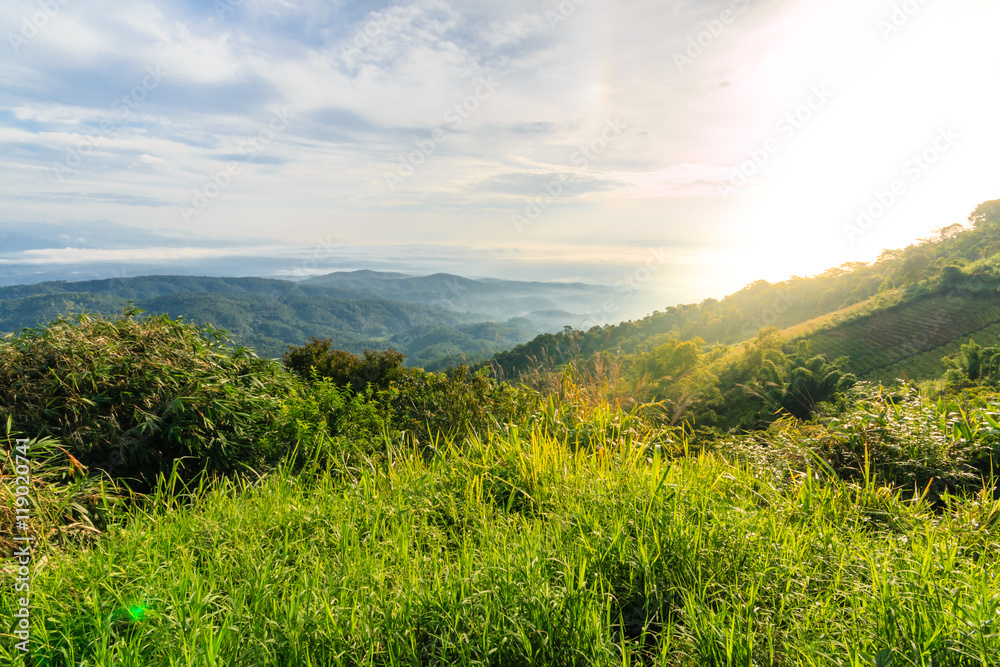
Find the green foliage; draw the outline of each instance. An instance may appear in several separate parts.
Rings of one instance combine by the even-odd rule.
[[[947,494],[971,494],[983,490],[983,481],[1000,462],[995,446],[1000,429],[985,411],[964,412],[944,402],[936,406],[922,399],[914,389],[905,388],[894,394],[867,383],[861,383],[851,391],[843,411],[813,423],[782,419],[760,434],[727,439],[722,450],[754,463],[770,477],[782,477],[781,473],[811,465],[834,473],[838,479],[868,485],[873,480],[902,490],[906,497],[926,497],[936,502]]]
[[[161,317],[138,318],[142,311],[132,309],[115,319],[82,315],[73,321],[58,320],[41,329],[27,330],[0,342],[0,419],[11,418],[17,430],[35,437],[53,437],[84,466],[104,471],[113,477],[138,480],[148,485],[159,473],[169,472],[176,460],[192,475],[202,470],[225,472],[261,463],[274,453],[262,449],[259,441],[272,425],[279,399],[288,391],[289,380],[275,364],[259,359],[245,348],[233,347],[223,332]]]
[[[836,401],[857,379],[845,370],[847,359],[841,358],[831,362],[824,356],[810,354],[808,342],[801,341],[789,352],[777,330],[770,328],[761,331],[736,354],[721,348],[703,352],[701,340],[656,339],[657,346],[639,353],[611,355],[599,351],[588,358],[576,352],[569,362],[550,371],[536,370],[533,375],[521,374],[521,381],[545,394],[557,396],[563,402],[575,394],[586,393],[589,397],[582,401],[595,405],[608,401],[617,406],[636,409],[668,426],[710,427],[725,430],[751,430],[765,428],[783,413],[805,420],[812,418],[823,404]]]
[[[525,423],[537,404],[537,397],[530,392],[496,381],[484,370],[471,374],[467,367],[460,367],[448,375],[437,373],[415,372],[397,382],[378,398],[388,406],[394,424],[399,430],[434,442],[439,436],[458,437],[504,429],[507,424]]]
[[[283,401],[274,427],[264,439],[268,449],[296,452],[292,461],[299,470],[308,463],[324,463],[339,462],[346,465],[359,453],[371,456],[384,448],[388,438],[392,438],[396,433],[383,406],[372,400],[372,392],[369,388],[357,394],[346,385],[338,385],[326,378],[314,378],[310,383],[299,385],[294,393]]]
[[[47,544],[76,549],[96,539],[111,521],[120,516],[124,492],[111,478],[89,475],[85,467],[53,438],[25,438],[11,430],[12,422],[8,420],[0,438],[0,549],[6,555],[22,545],[12,539],[27,532],[17,528],[16,520],[27,518],[30,536]],[[18,508],[28,514],[18,513]]]
[[[820,404],[831,401],[839,394],[849,389],[856,381],[854,375],[841,371],[848,361],[846,356],[829,363],[823,355],[810,356],[808,341],[800,341],[793,356],[788,359],[785,370],[786,382],[779,403],[782,409],[800,419],[809,419],[816,413]]]
[[[635,394],[637,402],[660,405],[667,415],[667,421],[671,425],[693,420],[696,410],[706,404],[720,399],[717,372],[702,355],[701,348],[704,342],[699,339],[682,342],[675,339],[670,340],[648,352],[639,353],[630,363],[630,373],[635,383]]]
[[[1000,652],[1000,567],[994,555],[1000,547],[1000,504],[981,496],[953,500],[939,513],[883,487],[845,484],[802,469],[786,484],[771,484],[752,470],[708,454],[674,461],[624,451],[612,456],[533,432],[496,436],[459,447],[444,444],[434,458],[393,447],[387,464],[360,465],[347,475],[295,475],[285,468],[251,485],[239,479],[185,492],[186,506],[162,486],[150,502],[89,549],[52,550],[32,581],[32,655],[27,659],[8,641],[0,643],[0,657],[9,665],[164,667],[171,665],[577,665],[654,665],[658,667],[848,665],[993,667]],[[11,619],[17,596],[0,596],[0,615]]]
[[[856,381],[854,376],[842,370],[847,360],[843,358],[830,362],[822,355],[810,355],[808,342],[800,341],[791,355],[785,353],[783,343],[777,331],[772,328],[762,331],[746,345],[739,357],[728,365],[723,364],[719,373],[722,398],[717,404],[709,406],[715,416],[708,425],[745,430],[765,428],[784,412],[803,420],[812,418],[822,404],[833,401]]]
[[[363,393],[370,386],[378,390],[386,390],[391,382],[401,380],[407,373],[403,366],[405,355],[391,349],[383,351],[366,350],[362,358],[342,350],[331,350],[332,341],[313,338],[311,342],[303,346],[291,346],[283,358],[285,366],[305,379],[317,377],[331,380],[338,387],[350,387],[355,394]]]
[[[395,433],[405,433],[429,443],[442,436],[454,436],[491,431],[511,422],[524,422],[535,402],[535,397],[528,392],[494,380],[485,369],[473,374],[463,365],[449,375],[403,368],[404,355],[394,351],[366,351],[363,358],[338,350],[331,350],[331,341],[314,340],[303,347],[291,347],[284,357],[285,366],[305,378],[324,378],[336,387],[346,387],[353,395],[378,406],[377,410],[384,420],[381,425]]]
[[[971,338],[969,342],[962,346],[957,354],[945,357],[943,361],[947,369],[945,379],[949,387],[959,389],[980,384],[986,384],[996,386],[1000,381],[1000,346],[996,345],[984,348]]]
[[[990,470],[997,459],[999,397],[983,388],[965,404],[928,402],[912,391],[891,396],[861,383],[831,406],[814,399],[845,379],[836,365],[817,358],[804,346],[788,351],[774,332],[763,332],[738,355],[719,357],[682,342],[660,341],[639,355],[641,376],[569,363],[562,368],[557,386],[544,397],[461,368],[450,376],[413,371],[360,388],[317,375],[312,362],[334,356],[320,344],[302,357],[309,383],[259,360],[272,413],[261,432],[259,451],[296,455],[256,476],[202,477],[196,486],[172,474],[124,512],[53,439],[36,444],[39,555],[32,583],[32,654],[27,659],[8,641],[0,643],[3,664],[160,666],[179,664],[322,665],[428,664],[733,666],[874,665],[993,667],[1000,652],[1000,503]],[[155,358],[181,375],[204,379],[231,367],[209,352],[242,360],[242,356],[197,327],[158,318],[53,324],[54,345],[40,332],[24,336],[35,364],[51,357],[98,360],[104,356],[135,372],[110,373],[133,382],[152,374]],[[649,406],[611,401],[619,385],[659,376],[643,386],[668,397],[675,384],[719,368],[774,392],[772,399],[810,400],[824,418],[805,422],[786,414],[764,431],[689,442],[690,429],[664,426]],[[12,514],[0,508],[0,542],[10,536]],[[10,499],[10,456],[0,471],[4,499]],[[13,617],[16,596],[0,596],[0,616]]]

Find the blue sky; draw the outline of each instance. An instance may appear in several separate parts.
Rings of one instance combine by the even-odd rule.
[[[994,37],[1000,10],[995,0],[617,0],[360,2],[305,0],[106,1],[102,0],[6,0],[0,17],[0,229],[60,229],[48,248],[0,247],[0,263],[60,266],[95,261],[114,265],[180,267],[240,256],[269,258],[268,274],[298,276],[346,268],[377,268],[518,278],[615,282],[641,271],[647,302],[665,305],[733,292],[754,279],[814,274],[847,261],[869,260],[965,218],[978,203],[1000,197],[996,165],[999,55]]]

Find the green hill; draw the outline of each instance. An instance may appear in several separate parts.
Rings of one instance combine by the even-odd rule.
[[[108,314],[120,313],[130,303],[151,314],[167,314],[231,331],[236,342],[253,348],[264,357],[279,357],[292,345],[301,345],[313,337],[333,340],[333,346],[356,354],[368,349],[392,347],[408,355],[409,363],[433,369],[481,359],[524,341],[544,330],[544,325],[525,318],[492,324],[485,315],[452,311],[440,305],[425,305],[386,299],[330,287],[301,285],[287,281],[247,278],[215,278],[172,276],[154,276],[73,283],[55,282],[0,288],[0,331],[8,332],[37,327],[62,316],[84,312]]]
[[[900,377],[920,379],[939,376],[945,371],[941,358],[955,351],[971,337],[994,342],[1000,333],[1000,295],[994,289],[978,293],[955,292],[925,296],[893,306],[805,337],[811,344],[812,351],[833,358],[846,356],[850,358],[849,367],[858,376],[875,378],[890,382]]]
[[[362,294],[372,297],[441,306],[460,312],[474,312],[484,314],[491,320],[504,321],[514,317],[527,317],[533,320],[551,317],[554,313],[558,320],[557,328],[583,318],[580,314],[594,311],[603,301],[614,296],[614,290],[605,286],[575,283],[529,282],[492,279],[473,279],[442,273],[426,276],[370,271],[335,272],[305,280],[302,286],[334,288]]]
[[[847,355],[850,369],[858,375],[885,378],[901,371],[915,380],[938,376],[944,368],[936,354],[954,351],[971,336],[988,337],[1000,318],[1000,200],[981,204],[970,216],[970,226],[953,225],[903,250],[885,250],[876,262],[847,264],[813,277],[795,277],[774,285],[761,280],[726,298],[666,308],[642,319],[578,332],[569,328],[558,334],[545,334],[494,357],[492,363],[505,377],[514,378],[525,372],[593,358],[597,354],[645,354],[670,340],[700,340],[706,350],[742,343],[768,327],[778,327],[787,341],[810,340],[813,351],[834,358]]]
[[[581,392],[622,405],[654,405],[671,422],[731,431],[762,429],[786,413],[805,420],[823,411],[857,380],[879,380],[891,385],[898,378],[915,382],[944,380],[958,388],[995,381],[978,375],[978,361],[956,367],[942,358],[959,353],[972,338],[993,357],[1000,328],[1000,200],[980,205],[969,218],[970,226],[954,225],[902,250],[887,250],[872,264],[849,264],[810,278],[796,277],[774,285],[761,281],[723,299],[667,308],[637,321],[543,335],[493,357],[489,365],[497,377],[523,382],[541,391]]]

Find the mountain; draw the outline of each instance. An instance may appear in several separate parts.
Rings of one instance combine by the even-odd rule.
[[[392,347],[408,355],[408,363],[434,369],[476,361],[525,341],[546,330],[557,330],[582,316],[548,310],[532,317],[515,317],[493,322],[490,315],[468,310],[458,312],[443,301],[436,303],[427,296],[446,281],[462,284],[458,276],[439,276],[422,282],[400,274],[365,272],[354,281],[340,281],[338,285],[310,284],[259,278],[221,278],[182,276],[152,276],[71,282],[59,281],[0,287],[0,331],[9,332],[40,326],[60,316],[85,312],[109,314],[120,312],[131,303],[146,312],[186,318],[194,322],[210,324],[229,331],[238,343],[254,348],[262,356],[278,357],[291,345],[302,345],[312,337],[332,339],[334,346],[357,354],[367,349]],[[531,291],[544,295],[544,284],[525,284],[507,281],[488,290],[494,300]],[[356,289],[380,281],[394,283],[405,278],[410,289],[398,290],[397,299],[389,298],[393,290]],[[483,304],[496,313],[484,295],[480,300],[466,299],[466,305]]]
[[[373,296],[427,305],[436,305],[460,312],[479,312],[495,320],[505,320],[515,317],[546,320],[561,319],[561,326],[584,320],[584,313],[599,311],[602,301],[612,296],[614,292],[610,287],[580,283],[525,282],[494,279],[472,279],[441,273],[428,276],[413,276],[404,274],[370,271],[337,272],[304,280],[303,286],[322,286],[358,292]]]

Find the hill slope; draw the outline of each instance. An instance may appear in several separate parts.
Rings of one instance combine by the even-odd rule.
[[[475,280],[443,273],[426,276],[419,276],[371,271],[334,272],[303,281],[303,285],[311,287],[320,286],[356,292],[372,296],[428,305],[438,305],[460,312],[470,311],[485,314],[491,319],[503,321],[514,317],[551,320],[554,315],[559,321],[556,328],[584,319],[573,315],[599,310],[599,303],[613,295],[613,290],[603,286],[578,283],[558,283],[528,282],[488,279]]]
[[[940,376],[945,370],[941,358],[956,351],[972,337],[992,344],[1000,331],[1000,294],[991,290],[979,293],[950,292],[933,294],[902,303],[806,336],[813,352],[832,358],[847,356],[850,360],[848,368],[858,376],[890,382],[898,378],[923,379]]]
[[[741,343],[754,337],[760,330],[773,326],[782,330],[785,341],[810,340],[813,352],[850,358],[849,368],[858,376],[889,380],[901,373],[915,380],[936,377],[944,371],[941,356],[955,351],[972,336],[982,343],[993,343],[992,336],[1000,326],[1000,200],[981,204],[970,216],[970,229],[956,224],[938,231],[937,235],[901,250],[886,250],[873,264],[850,263],[811,278],[796,277],[776,285],[761,280],[724,299],[667,308],[640,320],[581,331],[542,335],[494,358],[493,362],[507,378],[541,366],[551,368],[573,359],[583,361],[601,353],[643,354],[670,340],[699,340],[709,348]]]
[[[254,278],[213,278],[178,276],[151,276],[70,283],[62,281],[0,288],[0,331],[7,332],[36,327],[64,315],[85,312],[111,314],[122,311],[129,302],[152,314],[167,314],[229,330],[237,342],[254,348],[262,356],[278,357],[291,345],[301,345],[312,337],[332,339],[334,346],[357,354],[366,349],[393,347],[407,354],[409,363],[434,368],[460,363],[465,359],[478,360],[531,338],[545,329],[545,325],[525,318],[493,324],[486,315],[452,311],[442,306],[409,303],[333,287]]]

